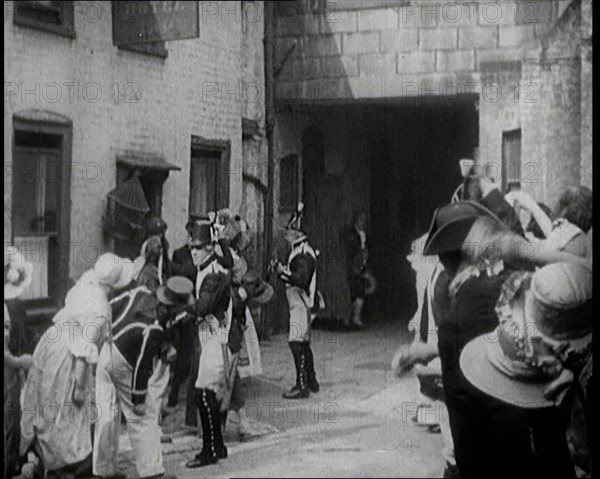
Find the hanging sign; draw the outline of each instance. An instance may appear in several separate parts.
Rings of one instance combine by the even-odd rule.
[[[198,1],[112,1],[113,35],[114,44],[118,46],[160,41],[166,41],[199,38],[199,16]]]

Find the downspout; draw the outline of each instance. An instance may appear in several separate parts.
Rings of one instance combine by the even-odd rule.
[[[265,79],[265,123],[267,147],[267,165],[268,171],[265,217],[264,237],[265,253],[263,256],[263,274],[265,278],[268,276],[269,265],[273,256],[274,185],[274,157],[273,153],[274,111],[274,79],[273,66],[274,62],[273,29],[273,20],[274,2],[265,0],[264,5],[264,57]],[[267,337],[271,336],[267,326],[267,318],[264,316],[262,322],[265,327],[263,332]]]
[[[273,245],[274,177],[273,134],[274,130],[274,82],[273,63],[274,59],[273,50],[273,2],[266,0],[264,4],[264,54],[265,76],[265,123],[267,146],[267,165],[268,171],[264,235],[266,248],[263,260],[263,273],[266,277],[268,271],[268,267],[273,255]]]

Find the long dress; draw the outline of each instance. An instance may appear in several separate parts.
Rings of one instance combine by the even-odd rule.
[[[88,397],[81,406],[74,405],[72,397],[75,384],[74,368],[76,359],[82,359],[89,365],[96,364],[98,357],[98,343],[96,334],[105,332],[110,324],[111,312],[106,294],[96,280],[92,270],[84,274],[67,296],[64,307],[53,319],[54,323],[40,340],[33,354],[34,365],[29,372],[25,387],[23,414],[21,421],[21,451],[27,450],[35,438],[42,452],[41,460],[46,470],[51,471],[82,462],[92,453],[91,426],[97,414],[105,413],[96,410],[92,396],[93,389],[91,368],[88,368],[86,389]]]
[[[4,473],[3,477],[7,478],[12,476],[18,474],[19,462],[20,422],[21,413],[20,402],[20,394],[23,383],[21,370],[10,365],[5,360],[4,365]],[[6,352],[9,347],[11,325],[10,327],[11,320],[6,304],[4,304],[4,348]],[[13,317],[13,321],[17,319]]]

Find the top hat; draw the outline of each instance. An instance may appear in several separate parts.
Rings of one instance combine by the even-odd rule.
[[[190,244],[194,247],[200,247],[212,242],[213,242],[214,238],[214,234],[213,229],[214,222],[211,218],[205,217],[201,217],[198,219],[194,220],[189,230],[191,234],[191,240]]]
[[[114,289],[119,289],[128,285],[133,279],[135,272],[134,264],[131,260],[119,257],[111,253],[104,253],[97,260],[93,268],[99,282],[108,286]]]
[[[160,302],[167,305],[182,304],[188,303],[193,291],[193,284],[189,279],[182,276],[175,276],[168,279],[165,285],[160,285],[155,293]]]
[[[190,213],[188,220],[185,226],[186,230],[191,234],[194,222],[198,220],[202,219],[202,216],[196,214]]]
[[[548,407],[555,403],[557,389],[570,383],[572,376],[568,368],[587,357],[591,343],[592,271],[584,266],[572,263],[557,263],[543,267],[534,273],[518,272],[510,276],[503,286],[496,308],[500,324],[494,334],[479,336],[465,346],[460,358],[460,366],[465,377],[479,389],[492,396],[511,404],[526,408]]]
[[[476,219],[482,216],[488,216],[502,225],[502,221],[492,212],[488,209],[480,204],[472,201],[465,200],[448,204],[435,210],[432,222],[429,229],[423,252],[424,255],[435,255],[452,251],[456,251],[460,249],[472,226]]]
[[[31,283],[33,276],[33,265],[25,260],[21,253],[13,246],[9,246],[5,248],[4,261],[4,273],[5,277],[4,284],[4,299],[13,299],[19,297]]]
[[[248,301],[257,304],[264,304],[269,302],[272,298],[274,294],[274,289],[270,284],[262,280],[256,273],[248,272],[242,279],[242,285],[248,295]]]

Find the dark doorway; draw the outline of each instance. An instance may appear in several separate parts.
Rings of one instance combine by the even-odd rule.
[[[305,204],[305,228],[313,245],[321,251],[318,283],[327,304],[324,318],[341,318],[349,314],[349,291],[346,284],[345,238],[337,232],[350,225],[353,211],[360,209],[369,213],[367,236],[369,263],[378,282],[378,291],[366,302],[364,311],[366,323],[378,319],[394,320],[405,324],[414,314],[416,306],[415,274],[406,258],[411,249],[411,243],[427,232],[435,209],[449,203],[455,190],[462,180],[459,162],[460,158],[472,158],[478,145],[479,119],[474,97],[448,100],[437,98],[404,100],[385,104],[321,105],[312,107],[313,125],[302,134],[303,200]]]
[[[378,282],[379,286],[378,291],[366,304],[365,315],[369,315],[373,319],[378,319],[390,317],[393,296],[390,281],[390,273],[389,262],[393,255],[392,249],[391,226],[391,204],[390,200],[391,172],[387,143],[381,139],[374,139],[369,142],[369,166],[371,170],[370,195],[369,230],[368,246],[369,250],[369,263]]]

